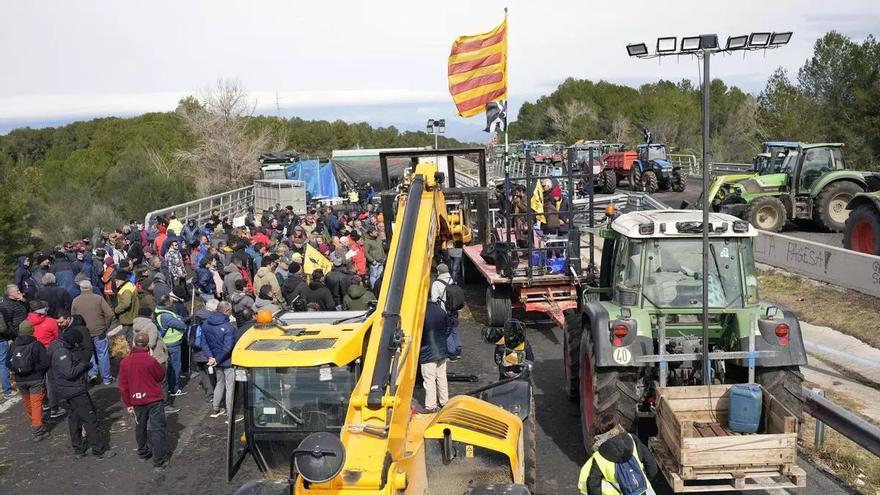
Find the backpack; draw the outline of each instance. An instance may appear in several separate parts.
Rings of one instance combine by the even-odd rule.
[[[621,495],[642,495],[648,491],[647,480],[645,474],[640,466],[635,453],[637,448],[633,439],[633,454],[627,461],[615,464],[615,476],[618,482]]]
[[[446,287],[443,299],[444,306],[447,312],[450,313],[463,309],[465,305],[465,294],[463,288],[453,281],[451,282],[440,281]]]
[[[204,346],[204,337],[202,329],[200,325],[198,325],[189,327],[189,331],[188,342],[191,347],[198,349],[202,349]]]
[[[29,345],[23,346],[14,346],[13,353],[10,358],[10,364],[9,369],[14,372],[17,377],[23,377],[32,374],[35,370],[34,361],[35,361],[33,348],[33,344]]]

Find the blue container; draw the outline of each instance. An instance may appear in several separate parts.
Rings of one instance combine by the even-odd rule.
[[[533,251],[531,255],[532,261],[532,267],[538,267],[546,265],[546,253],[542,251]]]
[[[762,391],[760,386],[755,384],[738,384],[732,386],[730,390],[729,417],[729,427],[732,431],[742,433],[755,433],[759,430],[762,408]]]
[[[566,261],[564,258],[553,258],[548,261],[548,265],[550,268],[552,273],[565,273],[565,269]]]

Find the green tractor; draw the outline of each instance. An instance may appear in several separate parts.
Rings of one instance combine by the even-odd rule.
[[[832,232],[843,231],[849,212],[846,207],[856,194],[880,189],[880,179],[875,174],[848,170],[844,162],[843,143],[822,143],[818,144],[804,144],[787,154],[779,168],[768,174],[754,176],[731,185],[730,192],[721,200],[715,200],[712,204],[714,210],[735,215],[750,222],[759,229],[775,232],[781,231],[787,220],[811,220],[821,227]]]
[[[880,192],[857,194],[847,206],[850,213],[845,225],[843,240],[844,248],[872,255],[880,255]]]
[[[733,184],[761,175],[776,173],[780,170],[785,158],[789,152],[796,150],[803,143],[790,141],[770,141],[762,143],[762,152],[754,157],[751,172],[721,175],[713,178],[709,188],[709,198],[710,204],[717,204],[723,201],[733,191]]]
[[[564,356],[567,391],[572,399],[580,401],[584,443],[589,453],[597,426],[610,417],[631,431],[635,430],[639,419],[651,417],[658,387],[698,385],[703,383],[702,358],[702,283],[706,277],[709,289],[709,346],[713,383],[759,383],[800,418],[802,411],[801,384],[803,377],[799,369],[807,360],[798,319],[791,311],[759,300],[752,242],[758,231],[746,221],[722,213],[710,213],[709,274],[702,273],[702,212],[691,210],[656,210],[626,213],[617,217],[600,234],[603,241],[598,288],[586,289],[579,308],[565,312]],[[750,348],[750,328],[754,333],[754,347]]]

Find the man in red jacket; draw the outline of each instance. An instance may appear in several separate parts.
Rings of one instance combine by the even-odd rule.
[[[149,336],[144,332],[135,334],[134,346],[130,355],[121,361],[118,382],[121,399],[127,407],[128,412],[136,416],[136,439],[138,447],[137,452],[141,460],[153,459],[154,470],[160,472],[167,468],[171,454],[167,452],[166,423],[162,385],[165,375],[165,369],[149,353]]]

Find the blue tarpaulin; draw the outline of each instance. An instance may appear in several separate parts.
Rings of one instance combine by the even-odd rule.
[[[304,160],[288,165],[287,170],[287,179],[300,180],[305,182],[309,194],[313,197],[334,197],[338,196],[338,187],[333,170],[332,163],[328,162],[321,165],[318,160]]]

